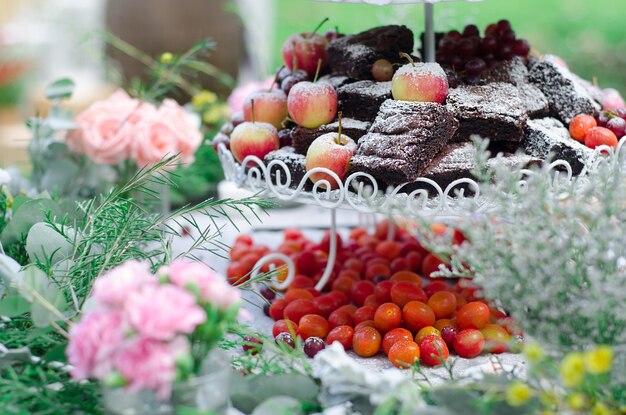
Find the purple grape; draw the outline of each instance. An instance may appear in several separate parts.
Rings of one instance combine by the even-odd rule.
[[[269,313],[270,307],[270,303],[265,303],[263,307],[263,311],[265,315],[269,317],[270,315],[270,311]]]
[[[278,71],[277,76],[277,81],[279,85],[286,77],[291,75],[291,70],[285,66],[284,66]]]
[[[497,28],[499,32],[507,31],[511,30],[512,27],[509,21],[507,20],[500,20],[497,24]]]
[[[516,38],[515,32],[512,30],[507,30],[509,31],[504,31],[500,33],[500,39],[505,43],[511,43],[515,42]]]
[[[286,332],[283,332],[277,335],[275,339],[275,343],[280,346],[285,345],[293,349],[295,348],[295,342],[291,334]]]
[[[243,340],[244,342],[242,346],[244,352],[248,353],[248,352],[252,355],[256,355],[262,350],[263,342],[259,339],[250,335],[246,335]]]
[[[456,30],[451,30],[444,36],[453,40],[457,40],[461,39],[462,36],[460,32]]]
[[[484,84],[484,80],[481,79],[480,76],[474,75],[473,76],[469,76],[465,77],[465,82],[469,85],[480,85]]]
[[[610,114],[608,112],[604,111],[600,112],[596,118],[596,119],[598,126],[602,127],[606,127],[608,122],[610,118]]]
[[[230,137],[225,134],[221,132],[218,132],[213,138],[211,142],[211,143],[213,147],[216,152],[218,151],[218,147],[220,143],[223,143],[228,150],[230,150]]]
[[[530,52],[530,45],[527,40],[523,39],[518,39],[513,43],[513,47],[512,50],[514,54],[518,56],[527,57],[529,52]]]
[[[470,24],[465,27],[463,31],[463,37],[466,37],[479,36],[480,34],[479,30],[477,26],[473,24]]]
[[[318,337],[310,337],[305,340],[303,348],[305,353],[308,356],[312,358],[318,353],[325,348],[325,344],[323,340]]]
[[[245,121],[244,115],[243,112],[237,112],[231,116],[231,122],[233,126],[233,127],[237,127],[237,126]]]
[[[499,42],[498,44],[498,39],[495,37],[490,35],[483,38],[481,42],[480,49],[483,54],[487,54],[496,52],[498,50]]]
[[[504,60],[508,60],[512,59],[514,55],[513,56],[512,46],[509,44],[505,44],[501,46],[499,51],[497,51],[496,55],[499,59]]]
[[[466,73],[470,76],[475,76],[480,75],[482,71],[486,69],[487,66],[484,60],[479,58],[475,58],[468,61],[465,65],[465,69]]]
[[[448,83],[450,88],[455,88],[463,84],[463,82],[460,76],[454,71],[450,70],[446,70],[447,80],[448,78]]]
[[[451,65],[455,70],[459,70],[464,67],[465,61],[465,60],[459,56],[455,56],[452,58]]]
[[[260,290],[260,294],[265,298],[270,301],[274,300],[274,299],[276,296],[276,294],[272,289],[265,285],[263,285],[263,286]]]
[[[472,40],[472,38],[464,38],[459,41],[457,51],[460,56],[468,58],[474,56],[477,50],[475,43]]]
[[[618,139],[626,135],[626,121],[622,118],[618,117],[614,117],[607,121],[606,127],[614,133]]]
[[[278,132],[279,142],[280,147],[290,146],[293,144],[292,140],[291,129],[283,129]]]

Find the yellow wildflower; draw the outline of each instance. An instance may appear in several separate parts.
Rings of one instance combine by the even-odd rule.
[[[592,409],[591,414],[592,415],[612,415],[614,412],[609,408],[605,405],[599,402],[597,403],[596,403]]]
[[[509,405],[514,406],[519,406],[523,405],[531,399],[533,395],[533,393],[529,386],[522,382],[518,381],[514,381],[509,384],[506,391],[506,400]]]
[[[570,407],[575,410],[579,410],[584,408],[586,405],[586,398],[584,394],[578,392],[576,393],[570,394],[567,398],[567,402]]]
[[[610,371],[612,367],[613,355],[613,351],[611,347],[607,346],[597,346],[597,347],[585,353],[585,365],[588,372],[592,374],[602,374]]]
[[[558,402],[558,398],[556,394],[554,392],[550,391],[546,391],[539,394],[539,399],[543,404],[544,406],[548,407],[552,407],[556,406]]]
[[[561,363],[560,369],[561,377],[565,386],[571,388],[579,386],[583,381],[585,373],[585,366],[583,354],[576,352],[572,352],[565,356]]]
[[[168,52],[164,52],[160,57],[160,62],[164,64],[169,64],[173,59],[173,54]]]
[[[213,106],[213,107],[203,113],[202,117],[203,121],[207,124],[213,124],[220,120],[222,115],[222,111],[219,107]]]
[[[192,97],[192,103],[194,107],[198,108],[203,106],[206,104],[214,104],[217,100],[217,96],[214,92],[206,90],[202,90],[202,91],[198,93]]]
[[[539,344],[535,343],[530,343],[525,345],[523,351],[527,359],[531,363],[536,363],[542,360],[545,355],[543,350]]]

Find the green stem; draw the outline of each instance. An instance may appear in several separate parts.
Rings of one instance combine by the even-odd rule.
[[[327,17],[323,19],[314,30],[314,31],[307,35],[306,38],[310,38],[317,33],[317,31],[330,19]]]
[[[410,55],[404,52],[400,52],[399,55],[399,56],[408,60],[412,65],[413,66],[415,66],[415,63]]]
[[[251,102],[251,120],[253,124],[255,122],[254,107],[254,99],[252,99]]]
[[[322,62],[322,59],[320,58],[318,61],[316,70],[315,75],[313,81],[314,84],[317,80],[321,69]]]

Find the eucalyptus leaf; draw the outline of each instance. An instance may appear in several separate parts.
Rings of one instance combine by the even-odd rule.
[[[292,397],[286,396],[276,396],[266,400],[254,409],[251,415],[292,415],[300,413],[299,409],[300,407],[300,402]]]
[[[32,263],[39,261],[40,263],[54,265],[60,261],[68,258],[72,253],[74,249],[73,245],[61,234],[48,223],[44,222],[38,222],[31,227],[26,238],[26,250]]]
[[[52,100],[57,100],[66,99],[70,98],[74,91],[75,87],[75,83],[71,79],[65,78],[53,82],[46,87],[45,91],[45,95],[47,99]]]
[[[33,357],[28,347],[24,347],[16,349],[9,349],[4,346],[5,345],[0,343],[0,369],[6,368],[14,365],[18,363],[30,363]]]
[[[19,316],[29,311],[30,305],[28,301],[22,297],[18,296],[8,296],[0,301],[0,316],[5,316],[10,318]]]
[[[289,396],[299,401],[314,401],[317,397],[319,389],[316,383],[310,378],[304,375],[294,374],[256,377],[245,377],[241,375],[233,375],[231,382],[231,400],[236,408],[245,413],[249,413],[262,402],[272,397],[279,396]]]
[[[79,177],[80,167],[73,160],[65,158],[60,158],[48,162],[45,171],[41,177],[41,187],[46,189],[56,194],[60,194],[64,195],[69,193],[75,182]]]
[[[1,242],[5,246],[22,241],[27,235],[31,227],[36,223],[46,220],[46,213],[50,213],[51,217],[63,218],[64,213],[57,203],[49,199],[43,198],[38,198],[26,202],[21,205],[18,210],[13,212],[13,217],[3,231],[0,237]]]
[[[46,327],[52,322],[59,320],[59,316],[50,308],[52,307],[61,313],[67,309],[67,304],[62,293],[43,271],[32,265],[25,268],[18,274],[20,278],[16,282],[19,290],[23,297],[31,302],[31,318],[35,326],[40,327]]]

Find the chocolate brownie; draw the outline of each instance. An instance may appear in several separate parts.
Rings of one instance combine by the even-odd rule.
[[[548,159],[551,157],[567,161],[570,165],[574,174],[579,174],[587,163],[596,154],[593,150],[571,138],[569,132],[559,120],[547,117],[542,119],[530,120],[529,119],[525,127],[525,136],[522,141],[521,146],[525,151],[529,155],[543,159]]]
[[[521,98],[517,88],[512,84],[500,82],[496,82],[480,86],[466,85],[451,89],[447,98],[447,106],[459,122],[459,127],[452,141],[459,142],[468,141],[471,135],[478,135],[484,138],[488,138],[494,142],[520,142],[523,136],[523,130],[527,117],[527,109]]]
[[[345,117],[369,121],[375,118],[382,103],[386,100],[392,97],[391,86],[391,82],[359,81],[357,82],[345,85],[337,89],[338,103],[338,107]]]
[[[549,104],[546,96],[535,86],[531,84],[519,84],[517,88],[521,99],[524,104],[529,118],[541,118],[547,116],[549,113]]]
[[[550,115],[567,124],[577,115],[583,113],[591,115],[596,115],[600,109],[600,107],[589,93],[576,80],[567,68],[558,62],[556,58],[551,56],[544,56],[543,58],[534,60],[530,63],[529,74],[529,80],[541,90],[547,98],[550,106]]]
[[[314,129],[308,129],[303,127],[297,126],[293,128],[291,133],[293,145],[296,152],[305,156],[311,143],[318,137],[326,133],[334,132],[338,132],[338,121],[335,122],[318,127]],[[356,142],[367,132],[371,124],[370,122],[356,120],[348,118],[342,118],[342,133],[351,138]]]
[[[487,69],[481,74],[481,78],[485,79],[486,83],[499,82],[503,82],[510,83],[514,85],[518,85],[528,83],[529,72],[524,61],[521,57],[517,56],[512,59],[497,62],[491,68]]]
[[[292,147],[287,146],[268,153],[264,158],[264,162],[267,167],[272,161],[277,160],[284,162],[287,166],[291,175],[290,187],[297,188],[306,173],[306,157],[300,154],[297,154]],[[278,173],[280,173],[280,183],[284,183],[287,181],[285,170],[277,165],[270,166],[270,176],[273,183],[278,184]]]
[[[451,112],[442,105],[435,103],[428,103],[388,100],[381,106],[380,111],[368,133],[359,140],[357,154],[351,159],[351,170],[368,173],[380,181],[387,184],[397,184],[415,180],[430,163],[435,156],[451,138],[456,130],[458,125]]]
[[[373,79],[372,70],[372,64],[379,59],[386,59],[392,63],[401,63],[405,61],[399,56],[399,52],[412,53],[414,35],[411,30],[404,26],[391,25],[378,27],[353,35],[348,35],[332,40],[327,48],[329,59],[329,63],[332,73],[360,80]]]
[[[453,143],[446,145],[442,151],[436,156],[428,167],[423,172],[422,177],[433,180],[440,186],[443,191],[454,181],[465,178],[474,179],[473,171],[476,167],[477,150],[474,144],[470,142],[463,143]],[[487,162],[487,168],[494,168],[499,162],[509,167],[527,167],[531,165],[536,165],[541,163],[541,159],[523,154],[500,153],[498,157],[491,158]],[[433,186],[424,182],[414,182],[406,185],[403,191],[409,193],[418,189],[424,189],[428,191],[431,196],[437,194]],[[467,184],[458,184],[454,189],[464,189],[467,195],[474,188]]]

